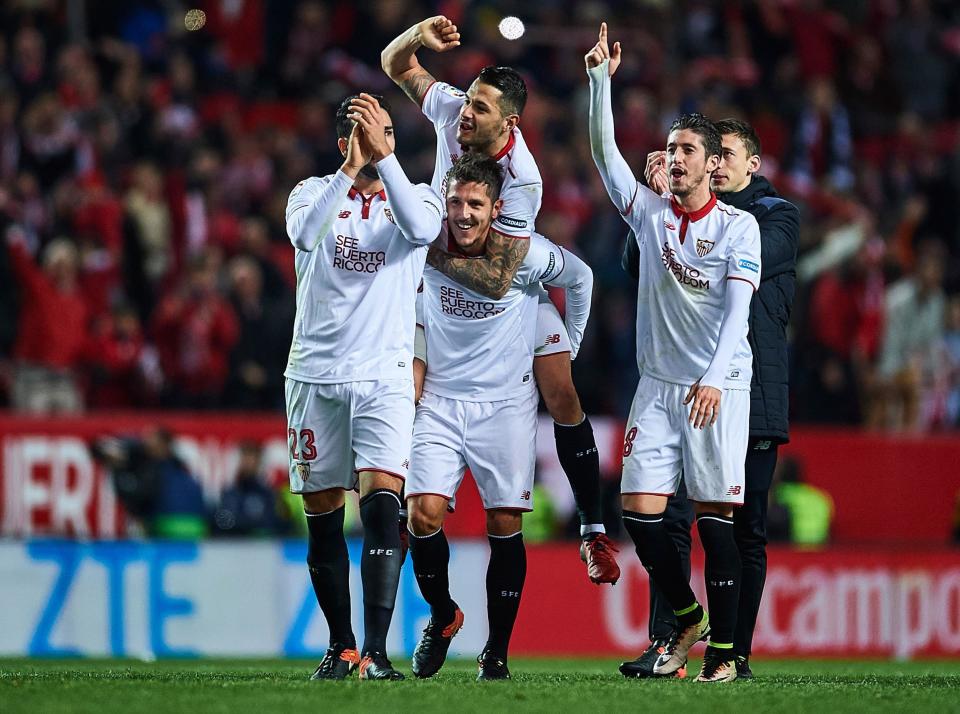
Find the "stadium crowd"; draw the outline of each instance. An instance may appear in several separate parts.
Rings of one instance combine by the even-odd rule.
[[[574,372],[586,412],[626,415],[636,378],[633,320],[636,288],[619,265],[626,227],[611,209],[589,155],[583,58],[602,19],[617,30],[625,55],[615,98],[619,145],[638,174],[677,112],[698,110],[711,117],[742,116],[755,125],[763,142],[763,174],[802,209],[799,292],[792,321],[792,392],[794,421],[859,424],[878,429],[944,429],[960,424],[960,224],[954,215],[960,192],[960,6],[948,0],[800,0],[542,3],[247,0],[203,1],[207,26],[187,33],[178,3],[102,0],[92,4],[10,0],[0,10],[0,398],[16,410],[52,413],[104,408],[283,409],[282,379],[293,316],[293,250],[285,234],[284,207],[292,186],[307,176],[331,174],[341,162],[333,129],[333,112],[343,96],[362,89],[384,93],[393,100],[398,151],[411,178],[428,181],[434,163],[434,131],[379,68],[382,47],[414,21],[440,11],[471,29],[456,52],[426,58],[433,74],[462,87],[486,64],[508,64],[522,70],[531,92],[521,127],[544,177],[544,199],[537,229],[580,255],[594,268],[597,288],[591,320]],[[498,20],[519,13],[529,28],[522,42],[508,42],[497,35]]]

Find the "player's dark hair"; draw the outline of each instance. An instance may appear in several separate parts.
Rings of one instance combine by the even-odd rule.
[[[352,101],[358,98],[360,94],[355,94],[347,97],[340,103],[336,113],[336,129],[338,138],[348,138],[352,130],[354,122],[349,117],[349,108]],[[382,108],[389,113],[392,111],[390,104],[383,96],[376,94],[370,94],[370,96],[377,100]]]
[[[493,202],[499,199],[503,181],[503,171],[497,160],[485,154],[474,152],[468,152],[457,159],[447,173],[445,179],[445,184],[448,188],[452,182],[484,184],[487,188],[487,192]]]
[[[714,124],[721,136],[728,135],[735,135],[742,141],[746,149],[748,157],[761,154],[761,145],[759,137],[753,127],[747,122],[734,118],[727,118],[714,122]]]
[[[714,155],[718,157],[722,156],[722,144],[721,135],[714,123],[705,116],[699,113],[681,114],[676,118],[670,127],[669,133],[681,130],[690,130],[700,136],[707,158]]]
[[[489,66],[482,69],[477,77],[477,81],[490,85],[502,93],[499,102],[500,108],[504,115],[516,114],[521,116],[527,100],[527,90],[525,82],[519,73],[510,67],[501,67]]]

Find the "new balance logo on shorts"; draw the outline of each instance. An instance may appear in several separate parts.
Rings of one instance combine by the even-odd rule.
[[[529,501],[531,497],[531,492],[528,490],[526,490],[521,492],[521,500],[525,500]]]
[[[736,496],[740,495],[742,488],[739,484],[735,486],[731,486],[728,490],[726,495]]]
[[[410,465],[409,459],[405,459],[402,463],[401,466],[405,469],[409,469]]]
[[[553,334],[547,336],[545,340],[545,344],[555,344],[559,343],[561,338],[560,334]]]

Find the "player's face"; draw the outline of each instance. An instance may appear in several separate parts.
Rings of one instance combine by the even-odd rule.
[[[467,91],[465,100],[460,112],[457,134],[457,141],[465,147],[482,149],[492,144],[516,124],[516,115],[505,116],[500,108],[499,102],[502,93],[495,87],[475,80]]]
[[[487,185],[474,182],[461,182],[453,180],[448,184],[446,200],[447,222],[449,232],[460,250],[467,255],[476,255],[483,252],[488,231],[492,222],[498,214],[502,201],[493,201],[488,193]]]
[[[701,137],[690,129],[681,129],[669,133],[667,148],[667,164],[670,192],[677,196],[686,196],[696,190],[707,178],[709,173],[716,169],[719,159],[715,156],[708,157]]]
[[[760,156],[750,155],[742,139],[735,134],[727,134],[722,136],[722,153],[719,166],[711,177],[711,189],[718,193],[730,193],[742,190],[749,184],[752,174],[759,170]]]

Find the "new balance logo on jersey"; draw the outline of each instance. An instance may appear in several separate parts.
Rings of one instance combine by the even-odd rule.
[[[666,221],[664,221],[664,227],[671,231],[676,230],[676,226],[672,222]]]
[[[339,212],[338,217],[340,219],[344,219],[349,218],[350,214],[351,216],[351,211],[347,210],[343,210]]]
[[[561,334],[554,334],[548,335],[545,339],[545,344],[549,345],[552,344],[558,344],[561,338]]]
[[[742,488],[739,484],[735,486],[732,486],[728,488],[726,495],[735,496],[740,495]]]
[[[665,269],[672,273],[679,283],[701,290],[710,290],[710,281],[700,277],[701,274],[699,270],[684,265],[676,259],[676,251],[670,247],[668,243],[664,243],[662,249],[661,261]]]
[[[337,235],[335,241],[335,251],[333,261],[333,267],[348,271],[364,273],[376,273],[385,263],[385,251],[364,251],[359,249],[359,240],[349,236]]]
[[[756,442],[754,446],[754,450],[763,451],[769,450],[772,446],[772,440],[761,440]]]

